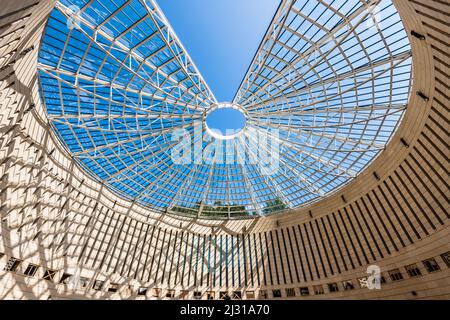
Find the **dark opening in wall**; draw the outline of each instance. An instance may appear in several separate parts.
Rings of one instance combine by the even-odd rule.
[[[253,291],[246,291],[246,298],[249,299],[254,299],[255,297],[255,292]]]
[[[315,295],[319,295],[324,294],[324,290],[322,285],[314,285],[313,288]]]
[[[220,300],[224,300],[228,295],[229,294],[225,291],[220,291],[219,294],[219,298]]]
[[[329,293],[330,292],[338,292],[339,290],[337,283],[332,283],[328,284]]]
[[[300,295],[303,296],[307,296],[311,293],[309,293],[309,288],[307,287],[301,287],[300,290]]]
[[[410,264],[412,265],[405,266],[405,268],[407,272],[410,277],[414,277],[421,276],[421,272],[419,268],[418,268],[416,264]]]
[[[138,295],[145,296],[146,296],[148,289],[145,287],[139,287],[138,290]]]
[[[392,281],[398,281],[403,279],[403,276],[399,269],[395,269],[388,271],[388,273]]]
[[[446,263],[447,267],[450,267],[450,251],[448,252],[447,252],[441,255],[442,260]]]
[[[294,297],[296,296],[295,291],[295,289],[293,288],[287,288],[286,291],[286,296],[289,297]]]
[[[110,283],[108,290],[108,292],[113,292],[113,293],[118,291],[119,287],[120,286],[116,283]]]
[[[70,274],[64,273],[61,278],[59,282],[59,283],[68,284],[70,282],[72,275]]]
[[[201,292],[197,291],[194,291],[193,295],[194,297],[194,299],[200,300],[202,295],[201,296]]]
[[[88,287],[89,285],[90,279],[85,277],[80,277],[79,279],[78,286],[82,289],[84,289]]]
[[[206,294],[207,301],[208,300],[214,300],[215,296],[215,292],[213,291],[208,291]]]
[[[171,289],[169,289],[168,291],[167,289],[166,297],[169,298],[174,298],[175,296],[175,290]]]
[[[272,289],[273,298],[280,298],[282,297],[281,292],[282,291],[278,289],[274,289],[273,291]]]
[[[156,298],[159,298],[161,295],[161,289],[159,288],[153,288],[152,291],[152,296]]]
[[[189,291],[185,290],[182,290],[180,293],[180,299],[183,300],[184,300],[188,299],[189,295]]]
[[[29,264],[26,269],[24,273],[26,276],[30,276],[30,277],[35,275],[39,267],[38,266],[33,264]]]
[[[354,285],[352,280],[345,280],[347,281],[343,281],[342,283],[344,290],[352,290],[354,289]]]
[[[441,269],[434,258],[429,258],[431,259],[424,260],[423,263],[427,271],[431,273],[432,272],[438,271]]]
[[[241,291],[233,291],[233,299],[236,300],[240,300],[242,299],[242,295]]]
[[[22,262],[22,260],[17,259],[13,257],[10,257],[4,268],[5,271],[9,271],[16,272]]]
[[[259,299],[267,299],[268,297],[267,290],[260,290],[259,293]]]
[[[93,285],[93,289],[97,291],[101,291],[103,287],[104,283],[104,281],[99,280],[95,280]]]
[[[46,269],[43,276],[43,279],[49,281],[54,281],[54,278],[56,274],[56,271],[51,269]]]

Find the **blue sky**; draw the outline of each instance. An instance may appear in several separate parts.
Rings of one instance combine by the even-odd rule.
[[[279,4],[279,0],[159,0],[158,3],[193,60],[197,66],[219,102],[231,102],[246,72]]]

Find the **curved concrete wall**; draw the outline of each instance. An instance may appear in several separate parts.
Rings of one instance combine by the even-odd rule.
[[[73,298],[164,298],[173,294],[175,298],[213,292],[217,299],[222,291],[240,292],[244,298],[273,297],[280,291],[282,297],[299,299],[336,298],[360,299],[365,298],[450,298],[450,269],[445,254],[450,251],[449,146],[450,48],[450,5],[446,1],[412,0],[394,0],[409,34],[413,52],[414,88],[403,122],[385,151],[353,182],[332,196],[309,207],[280,215],[248,220],[204,220],[157,214],[120,198],[86,175],[69,156],[50,129],[39,94],[36,70],[38,52],[47,17],[55,2],[51,0],[2,0],[0,16],[0,297],[20,299]],[[378,265],[386,281],[380,290],[371,290],[360,286],[360,279],[367,276],[367,266]],[[410,277],[405,267],[414,264],[419,271],[420,276]],[[43,278],[47,270],[56,272],[52,281]],[[67,284],[59,283],[64,274],[72,275]],[[38,266],[36,273],[30,272],[29,263]],[[396,269],[402,274],[403,279],[398,280]],[[342,282],[352,281],[353,289]],[[22,261],[19,265],[13,265],[14,259]],[[108,291],[117,285],[117,292]]]

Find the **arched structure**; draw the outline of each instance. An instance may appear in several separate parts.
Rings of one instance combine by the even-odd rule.
[[[450,52],[449,2],[440,0],[393,0],[409,39],[413,81],[409,100],[401,122],[384,150],[353,180],[329,196],[301,207],[274,215],[241,219],[210,219],[150,209],[144,204],[126,199],[92,177],[67,150],[53,130],[40,96],[38,58],[48,17],[55,4],[54,0],[5,0],[0,9],[0,275],[0,297],[20,299],[75,298],[147,298],[160,299],[205,297],[209,294],[217,298],[224,292],[246,299],[279,297],[300,299],[335,298],[361,299],[390,298],[450,298],[449,172]],[[380,290],[363,287],[368,267],[373,265],[379,267],[383,279]],[[237,101],[245,105],[243,93]]]

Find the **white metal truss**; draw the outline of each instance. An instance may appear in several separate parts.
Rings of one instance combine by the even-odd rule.
[[[245,113],[246,124],[241,133],[227,140],[217,141],[217,137],[208,135],[204,116],[220,105],[165,17],[155,0],[60,0],[50,16],[41,48],[38,66],[41,92],[51,125],[72,156],[94,177],[122,196],[162,213],[170,212],[183,215],[226,218],[266,215],[307,205],[329,195],[355,178],[384,149],[397,128],[408,105],[412,78],[411,48],[400,18],[391,0],[282,0],[232,103]],[[200,151],[201,163],[176,164],[171,157],[171,152],[178,142],[172,139],[172,132],[183,128],[194,150]],[[251,161],[259,152],[268,154],[280,167],[271,173],[260,161]],[[203,154],[212,144],[216,145],[210,163],[204,162]],[[232,150],[234,163],[220,161],[223,155]],[[271,146],[259,143],[258,134],[268,135]],[[247,149],[259,145],[259,151],[249,155]],[[77,4],[80,10],[72,11]]]

